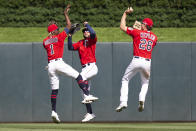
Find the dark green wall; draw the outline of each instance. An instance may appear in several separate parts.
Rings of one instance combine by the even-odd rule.
[[[98,101],[92,104],[93,110],[97,117],[96,117],[95,121],[196,121],[196,105],[195,98],[196,72],[195,68],[196,64],[196,43],[158,43],[153,52],[152,61],[152,72],[149,89],[146,100],[144,112],[140,113],[137,111],[138,97],[140,89],[140,78],[138,74],[130,81],[128,108],[120,113],[116,113],[115,110],[119,103],[121,80],[125,70],[132,58],[132,43],[125,43],[118,42],[114,43],[97,43],[97,48],[96,52],[97,60],[97,65],[99,70],[98,75],[91,79],[92,87],[92,91],[91,93],[99,97]],[[51,120],[50,116],[51,112],[50,101],[50,88],[47,70],[45,70],[45,66],[47,66],[47,60],[46,53],[41,43],[0,43],[0,81],[1,85],[0,98],[0,122],[50,122]],[[57,111],[62,121],[81,121],[86,112],[85,107],[81,102],[82,99],[80,90],[76,82],[72,78],[61,76],[60,79],[60,88],[57,105]],[[77,52],[72,52],[67,50],[67,43],[65,46],[64,61],[72,66],[80,72],[81,68]]]

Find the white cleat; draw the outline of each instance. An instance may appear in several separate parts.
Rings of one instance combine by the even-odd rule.
[[[144,102],[143,101],[139,101],[138,110],[140,112],[142,112],[144,109]]]
[[[81,102],[84,104],[92,103],[93,102],[99,99],[97,98],[99,97],[96,97],[92,95],[87,95],[89,96],[85,95],[84,96],[84,100]]]
[[[92,101],[88,101],[84,99],[81,103],[84,104],[88,104],[94,102]]]
[[[87,113],[84,117],[85,118],[81,121],[83,122],[87,122],[91,120],[96,117],[94,114]]]
[[[60,123],[60,120],[57,113],[54,111],[53,110],[51,116],[54,123]]]
[[[122,110],[127,108],[127,104],[122,103],[115,109],[117,113],[118,112],[121,112]]]

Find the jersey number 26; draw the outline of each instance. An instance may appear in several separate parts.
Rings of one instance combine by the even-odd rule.
[[[151,40],[142,39],[140,40],[139,49],[150,51],[151,51],[153,43]]]

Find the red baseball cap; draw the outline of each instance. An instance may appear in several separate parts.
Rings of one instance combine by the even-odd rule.
[[[53,31],[58,29],[58,26],[55,24],[51,24],[53,25],[48,26],[48,31],[49,33]]]
[[[144,18],[142,22],[150,27],[154,26],[153,25],[153,23],[152,19],[148,18],[145,18],[145,20]]]

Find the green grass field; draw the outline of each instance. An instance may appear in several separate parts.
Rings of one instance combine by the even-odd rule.
[[[47,28],[34,28],[30,27],[26,28],[22,28],[4,27],[0,27],[1,32],[0,35],[0,42],[42,42],[44,38],[48,35],[46,29]],[[161,42],[196,42],[196,28],[154,28],[153,31],[158,36],[158,40]],[[132,39],[118,28],[94,28],[95,32],[96,31],[98,38],[98,42],[128,42],[132,41]],[[75,41],[75,42],[83,38],[82,35],[81,31],[78,31],[73,37],[73,41]],[[63,29],[62,27],[61,30]]]
[[[5,123],[1,123],[0,126],[0,131],[45,131],[195,131],[196,129],[196,123],[80,123],[63,123],[59,124],[47,123],[30,123],[24,124],[19,123],[15,124]]]

